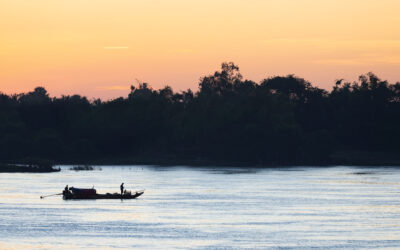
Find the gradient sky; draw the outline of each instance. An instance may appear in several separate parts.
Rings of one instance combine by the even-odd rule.
[[[13,93],[30,91],[36,86],[44,86],[53,95],[80,93],[89,97],[100,97],[105,99],[128,94],[129,84],[136,84],[137,80],[148,82],[156,89],[168,84],[176,90],[197,89],[198,79],[219,69],[221,62],[232,61],[238,64],[244,77],[257,81],[270,76],[294,73],[323,88],[330,89],[335,79],[344,78],[350,81],[356,80],[358,75],[372,71],[382,78],[393,82],[400,81],[400,0],[395,0],[94,0],[0,0],[0,92]]]

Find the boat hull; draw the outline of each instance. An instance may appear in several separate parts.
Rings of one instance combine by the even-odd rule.
[[[134,199],[142,195],[144,192],[140,191],[142,192],[138,192],[131,194],[122,194],[124,195],[118,194],[105,194],[85,195],[81,195],[71,194],[63,195],[63,199],[66,200],[86,200],[105,199]]]

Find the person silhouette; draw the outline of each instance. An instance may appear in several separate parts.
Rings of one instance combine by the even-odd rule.
[[[120,186],[121,196],[123,195],[124,188],[124,184],[123,182]]]

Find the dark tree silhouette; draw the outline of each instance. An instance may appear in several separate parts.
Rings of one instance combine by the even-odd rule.
[[[380,79],[372,73],[360,76],[358,81],[351,83],[341,79],[336,81],[331,92],[315,87],[309,82],[293,75],[275,77],[264,79],[258,84],[250,80],[243,79],[238,66],[233,63],[223,63],[221,70],[200,79],[198,92],[190,90],[175,92],[168,86],[155,91],[145,82],[132,87],[128,96],[108,101],[93,100],[77,95],[51,98],[44,87],[38,87],[32,92],[14,95],[0,94],[0,161],[21,161],[25,159],[40,158],[61,161],[90,161],[94,159],[108,159],[116,161],[120,159],[139,160],[162,161],[166,159],[179,162],[243,162],[255,164],[322,164],[335,162],[334,153],[347,151],[380,152],[400,155],[400,83],[391,84]]]

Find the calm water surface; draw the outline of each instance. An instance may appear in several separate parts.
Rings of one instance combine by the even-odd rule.
[[[352,167],[256,169],[224,168],[153,167],[145,166],[103,167],[94,171],[71,171],[69,166],[63,166],[60,173],[36,174],[15,173],[11,174],[0,173],[0,249],[24,249],[31,248],[54,249],[122,249],[131,248],[150,249],[169,248],[182,249],[249,248],[253,249],[276,248],[322,248],[400,248],[400,168],[358,168]],[[145,189],[145,194],[136,200],[111,200],[65,201],[59,196],[40,199],[41,195],[61,192],[65,185],[90,188],[94,185],[99,193],[118,192],[121,181],[125,183],[125,188],[134,190]]]

